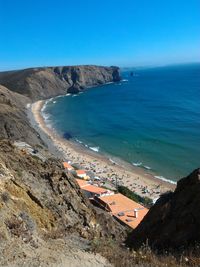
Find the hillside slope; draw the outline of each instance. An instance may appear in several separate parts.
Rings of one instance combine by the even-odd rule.
[[[70,93],[76,93],[86,88],[87,87],[104,84],[108,82],[115,82],[120,80],[119,69],[118,67],[109,67],[93,66],[89,65],[87,66],[70,66],[54,67],[34,68],[14,71],[4,72],[0,72],[0,84],[4,85],[9,89],[29,97],[33,100],[43,99],[47,98],[61,94]]]
[[[0,143],[0,216],[1,220],[0,225],[0,265],[7,263],[9,267],[12,262],[17,263],[23,261],[28,261],[26,266],[37,266],[31,261],[38,257],[41,261],[45,254],[34,254],[40,250],[47,251],[50,247],[54,253],[55,257],[49,257],[43,266],[52,266],[54,261],[59,261],[61,256],[62,258],[71,245],[71,250],[79,246],[87,247],[87,242],[96,238],[112,236],[115,240],[119,240],[123,235],[123,228],[110,216],[101,210],[96,210],[82,194],[73,176],[64,172],[62,165],[59,161],[51,158],[42,149],[43,160],[26,152],[8,141],[1,140]]]
[[[23,140],[31,144],[37,144],[42,142],[38,134],[30,125],[26,112],[26,104],[31,101],[31,100],[24,96],[9,90],[3,86],[0,85],[0,138],[7,138],[13,140]]]
[[[139,226],[133,231],[128,240],[129,245],[135,247],[140,247],[144,243],[148,242],[151,247],[161,249],[166,249],[171,248],[182,249],[191,247],[200,242],[200,218],[199,214],[200,206],[200,169],[197,169],[188,176],[182,179],[177,183],[177,187],[174,193],[167,193],[161,197],[151,209]]]

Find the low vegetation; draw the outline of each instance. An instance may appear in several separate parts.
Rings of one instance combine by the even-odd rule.
[[[147,197],[142,197],[129,189],[127,187],[123,186],[118,186],[118,192],[122,194],[136,202],[140,203],[149,208],[153,205],[153,203],[151,199]]]
[[[140,249],[136,250],[131,250],[123,245],[119,245],[113,240],[98,239],[93,241],[91,245],[92,248],[92,252],[98,253],[108,259],[108,261],[116,267],[123,267],[121,266],[130,267],[184,267],[189,266],[193,267],[196,266],[200,266],[199,248],[197,245],[195,249],[189,249],[186,251],[178,253],[173,252],[173,253],[165,251],[159,252],[152,251],[148,245],[143,245]]]

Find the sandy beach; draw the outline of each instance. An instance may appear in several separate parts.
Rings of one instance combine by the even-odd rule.
[[[146,172],[139,168],[125,162],[115,163],[105,156],[95,152],[91,151],[80,145],[67,140],[58,135],[54,129],[48,127],[45,123],[45,121],[42,115],[41,110],[45,102],[46,101],[37,101],[31,105],[30,109],[36,125],[44,134],[42,138],[45,139],[44,135],[46,138],[45,143],[50,142],[56,147],[64,161],[69,161],[80,166],[87,171],[89,171],[100,178],[99,186],[103,184],[111,189],[115,187],[117,181],[118,184],[126,186],[133,191],[138,194],[144,197],[148,197],[154,200],[158,198],[161,194],[167,191],[175,189],[175,185],[169,182],[163,181],[154,177],[155,174],[150,172]]]

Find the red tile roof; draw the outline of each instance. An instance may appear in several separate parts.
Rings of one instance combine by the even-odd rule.
[[[76,171],[77,175],[79,175],[86,174],[84,170],[78,170]]]
[[[80,188],[84,187],[89,185],[87,181],[80,179],[76,179],[77,182]]]
[[[119,193],[112,195],[99,197],[100,201],[100,202],[107,210],[111,212],[111,214],[119,220],[132,228],[135,228],[141,221],[148,211],[149,210],[138,203],[134,201]],[[134,209],[137,213],[137,217],[135,217]]]
[[[73,169],[73,167],[69,164],[67,162],[63,162],[63,164],[64,168],[71,169]]]
[[[99,195],[107,193],[108,191],[107,189],[103,188],[93,185],[89,184],[87,181],[80,179],[76,179],[77,182],[81,189],[91,193],[93,194],[97,194]]]
[[[88,185],[83,187],[82,188],[82,189],[91,193],[95,194],[99,194],[99,195],[107,192],[108,190],[107,189],[92,185]]]

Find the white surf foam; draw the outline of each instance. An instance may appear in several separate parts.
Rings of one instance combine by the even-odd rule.
[[[143,167],[148,170],[152,170],[150,169],[152,168],[146,165],[143,166]]]
[[[135,166],[141,166],[142,164],[142,162],[133,162],[132,164]]]
[[[83,142],[77,139],[76,140],[77,142],[81,144],[83,143]]]
[[[110,158],[108,159],[113,163],[115,163],[115,161]]]
[[[52,128],[52,126],[50,118],[51,117],[50,114],[46,113],[45,111],[47,104],[53,100],[53,98],[49,98],[51,99],[46,100],[41,110],[42,117],[44,118],[45,123],[48,128]]]
[[[65,96],[66,95],[62,95],[55,97],[56,98],[61,98]]]
[[[178,184],[176,182],[168,179],[162,176],[156,176],[158,175],[154,176],[156,179],[159,179],[164,181],[167,182],[174,184]]]
[[[47,102],[46,100],[43,106],[42,106],[41,110],[42,116],[44,112],[48,103],[48,99]]]
[[[115,82],[108,82],[106,83],[104,84],[106,85],[113,84]]]
[[[109,157],[109,161],[114,164],[117,165],[119,165],[117,162],[110,158]]]
[[[99,147],[89,147],[90,149],[96,152],[99,152]]]

